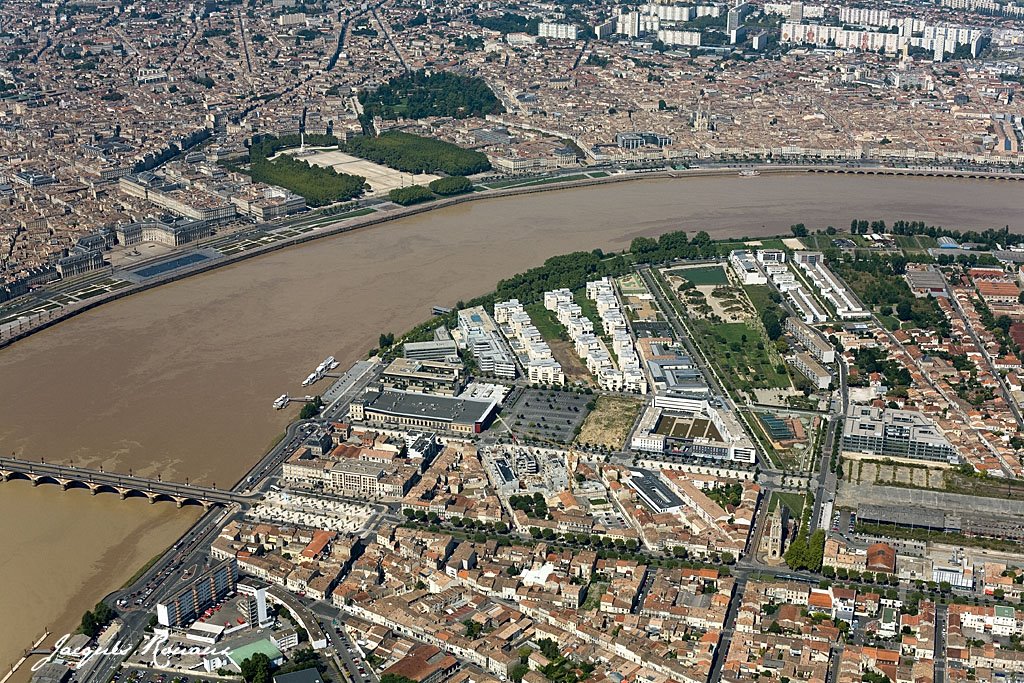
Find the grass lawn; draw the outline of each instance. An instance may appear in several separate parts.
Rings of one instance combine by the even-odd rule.
[[[770,237],[772,238],[753,238],[746,240],[733,240],[721,242],[716,242],[717,252],[723,256],[727,256],[731,251],[739,249],[777,249],[784,250],[786,248],[781,238]],[[752,247],[747,245],[755,242],[761,245]]]
[[[621,449],[642,405],[642,400],[621,397],[601,396],[597,398],[595,409],[588,415],[577,438],[578,443],[601,445],[615,449]]]
[[[525,306],[524,309],[530,317],[534,325],[543,337],[545,341],[551,341],[567,339],[567,333],[564,327],[558,321],[555,317],[554,313],[548,310],[540,303],[533,303]]]
[[[562,182],[568,182],[587,179],[590,177],[585,174],[577,174],[575,175],[561,176],[533,179],[513,179],[490,182],[483,185],[489,189],[503,189],[517,187],[525,187]]]
[[[774,290],[769,285],[750,285],[744,287],[745,292],[753,305],[754,309],[759,314],[766,309],[778,306],[771,299],[771,294]]]
[[[595,302],[587,298],[585,288],[581,288],[573,291],[573,295],[575,303],[580,306],[582,315],[590,319],[594,326],[594,331],[599,337],[606,338],[600,316],[597,311]]]
[[[703,285],[725,285],[729,283],[723,266],[696,266],[698,267],[681,268],[670,270],[668,274],[684,278],[689,281],[698,286]]]
[[[937,247],[937,241],[932,237],[925,235],[895,235],[894,238],[898,246],[905,251],[911,252],[915,251],[919,252],[923,252],[928,249]]]
[[[805,496],[797,493],[790,493],[774,492],[770,506],[770,511],[774,511],[781,500],[789,509],[791,518],[795,518],[799,519],[805,502]]]
[[[748,388],[787,389],[791,387],[788,371],[779,374],[758,329],[747,322],[710,324],[705,321],[700,321],[694,326],[703,332],[704,340],[701,345],[722,370],[721,375],[745,392]],[[758,343],[765,347],[758,349]]]
[[[600,600],[608,588],[609,584],[604,582],[595,582],[590,584],[587,590],[587,596],[584,603],[580,607],[581,610],[596,610],[600,605]]]
[[[525,183],[521,187],[540,185],[561,182],[568,182],[588,179],[587,174],[576,174],[578,175],[560,176],[558,177],[541,179]]]

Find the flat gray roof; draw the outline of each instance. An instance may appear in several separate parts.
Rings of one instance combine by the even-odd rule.
[[[631,475],[630,482],[650,504],[656,505],[659,511],[675,507],[680,507],[684,505],[684,501],[670,489],[657,473],[649,470],[637,468],[630,468]]]
[[[380,413],[413,418],[423,418],[455,423],[471,424],[484,422],[493,410],[497,402],[475,399],[466,399],[412,392],[387,390],[367,392],[363,397],[365,408]]]

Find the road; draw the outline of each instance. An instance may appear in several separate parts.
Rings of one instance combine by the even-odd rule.
[[[810,522],[810,530],[811,534],[821,525],[828,529],[828,522],[821,519],[822,508],[835,500],[838,483],[837,474],[831,471],[831,459],[834,448],[837,429],[841,437],[841,430],[838,426],[843,425],[849,404],[849,394],[847,382],[847,368],[841,357],[837,364],[839,369],[840,383],[839,389],[841,398],[840,409],[837,413],[832,415],[825,427],[826,431],[825,439],[821,449],[813,511]]]
[[[934,672],[933,683],[945,683],[946,660],[945,653],[946,637],[948,622],[948,606],[942,602],[935,605],[935,623]]]
[[[716,649],[708,679],[709,683],[720,683],[723,665],[727,657],[731,639],[735,631],[736,620],[748,577],[747,572],[736,576],[733,596],[730,601],[719,643]]]
[[[214,508],[208,512],[132,584],[108,595],[103,599],[118,611],[125,623],[121,637],[124,642],[135,642],[141,637],[147,624],[154,605],[184,585],[182,575],[193,565],[204,570],[210,563],[208,548],[221,529],[230,519],[240,516],[242,509],[239,505],[226,509]],[[290,423],[283,438],[232,487],[232,491],[250,494],[265,492],[273,482],[272,477],[286,458],[296,450],[319,421],[307,420]],[[121,658],[103,656],[90,671],[84,672],[77,677],[78,683],[106,683],[121,663]],[[331,406],[329,415],[325,414],[321,419],[332,419],[347,412],[348,404],[378,373],[370,372],[358,375],[350,389]],[[387,517],[387,512],[378,510],[374,519],[378,521]]]
[[[1024,419],[1015,401],[1011,395],[1005,383],[1001,378],[1001,373],[994,367],[994,360],[967,316],[957,296],[950,291],[949,301],[963,321],[964,325],[976,347],[981,351],[988,371],[992,376],[998,379],[1000,394],[1004,401],[1011,411],[1019,427],[1024,428]]]

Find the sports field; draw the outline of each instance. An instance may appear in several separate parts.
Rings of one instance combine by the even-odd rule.
[[[689,281],[698,286],[705,285],[725,285],[729,283],[725,272],[722,266],[714,265],[716,266],[700,266],[674,269],[668,272],[668,274],[684,278]]]

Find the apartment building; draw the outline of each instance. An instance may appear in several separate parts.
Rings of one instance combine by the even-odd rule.
[[[853,293],[829,270],[825,264],[824,256],[819,252],[802,252],[794,252],[794,262],[802,268],[805,274],[824,299],[831,303],[840,319],[857,319],[870,317],[871,313],[863,308]]]
[[[786,320],[784,326],[807,350],[817,361],[826,364],[835,363],[835,348],[816,330],[792,316],[788,316]]]
[[[238,568],[234,559],[230,558],[222,561],[200,574],[186,586],[157,604],[156,609],[158,623],[164,627],[179,628],[188,626],[198,618],[204,610],[231,592],[235,590],[238,579]]]
[[[807,377],[816,388],[820,390],[828,389],[830,387],[832,378],[831,373],[820,364],[813,356],[808,353],[801,352],[796,354],[790,361],[791,364],[806,377]]]
[[[496,303],[494,309],[494,319],[521,356],[529,381],[536,384],[559,385],[565,384],[565,377],[560,363],[554,359],[550,348],[518,300],[514,299],[508,301]]]

